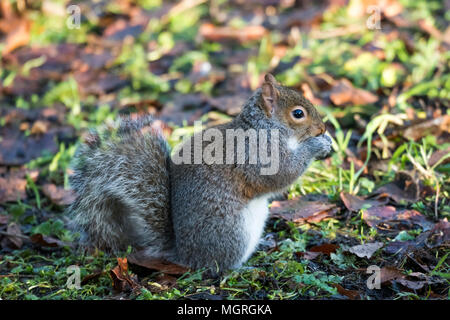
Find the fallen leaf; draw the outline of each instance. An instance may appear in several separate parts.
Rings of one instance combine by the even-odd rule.
[[[327,218],[334,217],[336,213],[336,205],[331,203],[326,203],[319,201],[305,201],[300,198],[295,198],[295,199],[284,201],[276,201],[272,202],[270,209],[271,215],[275,217],[281,218],[287,221],[300,222],[308,222],[315,223]]]
[[[18,199],[22,200],[26,198],[26,188],[27,182],[24,176],[18,176],[10,173],[3,177],[0,176],[0,203],[3,203],[11,201],[17,201]]]
[[[355,88],[349,80],[345,79],[341,79],[334,84],[330,92],[330,99],[335,105],[340,106],[349,104],[354,105],[362,105],[375,103],[378,99],[378,97],[370,92],[359,88]]]
[[[417,290],[421,289],[425,286],[428,285],[426,286],[437,284],[441,284],[446,283],[446,280],[442,278],[434,276],[429,276],[420,272],[414,272],[409,274],[405,277],[400,279],[396,279],[395,281],[408,288],[412,290]]]
[[[310,28],[319,24],[322,20],[323,14],[327,8],[326,3],[325,5],[311,6],[307,8],[303,8],[302,10],[296,10],[289,12],[280,20],[280,24],[279,29],[290,29],[294,27]]]
[[[337,249],[339,249],[340,246],[335,244],[328,243],[324,243],[326,244],[318,245],[313,247],[308,250],[310,252],[316,252],[323,253],[329,255],[332,253],[335,253]]]
[[[49,125],[48,122],[40,120],[38,120],[34,122],[33,125],[30,130],[31,134],[36,135],[47,133]]]
[[[430,230],[433,225],[433,223],[427,220],[422,214],[415,210],[405,210],[397,211],[395,207],[391,206],[380,206],[370,208],[364,211],[363,216],[363,220],[371,227],[376,228],[380,230],[393,230],[400,231],[396,225],[399,224],[410,229],[417,225],[421,227],[425,231]]]
[[[90,95],[90,94],[102,96],[102,95],[121,89],[129,83],[129,80],[117,75],[107,73],[103,71],[98,71],[90,69],[84,71],[78,70],[74,73],[74,77],[77,82],[80,92],[84,95]]]
[[[31,234],[30,239],[33,243],[43,247],[51,247],[53,248],[66,246],[70,245],[58,239],[48,236],[43,235],[39,233],[36,234],[32,235]]]
[[[407,172],[401,171],[396,174],[394,181],[382,186],[373,192],[373,194],[381,194],[388,197],[392,199],[398,203],[402,201],[411,202],[416,202],[419,196],[420,187],[413,177]]]
[[[389,254],[399,254],[408,251],[409,247],[413,247],[417,244],[413,241],[391,241],[384,247],[384,251]]]
[[[172,288],[176,285],[177,279],[176,277],[172,276],[162,273],[157,276],[154,282],[148,282],[149,287],[146,287],[152,292],[160,293],[160,292],[168,290]]]
[[[81,281],[81,285],[85,285],[86,284],[90,281],[98,278],[104,274],[105,274],[105,271],[103,270],[102,270],[86,275]]]
[[[339,245],[327,243],[324,244],[315,246],[314,246],[305,252],[296,252],[296,255],[301,257],[307,260],[313,260],[322,254],[332,255],[331,254],[331,253],[335,253],[336,251],[339,247]]]
[[[426,281],[413,281],[405,279],[396,279],[396,283],[397,282],[410,289],[414,290],[418,290],[424,287],[427,283]]]
[[[313,252],[307,251],[305,252],[296,252],[296,255],[303,258],[304,259],[309,260],[313,260],[315,259],[323,253],[317,252]]]
[[[421,121],[410,126],[404,130],[403,135],[406,138],[411,140],[416,141],[420,139],[425,136],[429,135],[440,136],[442,132],[450,133],[450,115],[443,115],[443,116],[422,121]]]
[[[445,156],[449,154],[450,154],[450,147],[447,148],[443,150],[438,150],[433,153],[429,159],[428,164],[431,167],[435,165],[437,163]],[[448,157],[442,161],[441,164],[441,165],[445,164],[450,163],[450,157]]]
[[[27,136],[17,128],[10,128],[9,126],[5,126],[0,129],[0,154],[0,165],[15,166],[25,164],[31,160],[39,157],[46,152],[53,154],[57,152],[59,148],[55,138],[57,132],[53,131],[38,135],[33,135]]]
[[[368,243],[351,247],[348,250],[349,252],[354,254],[362,258],[366,257],[366,258],[370,259],[376,251],[383,247],[385,245],[381,242],[374,242],[372,243]]]
[[[357,212],[362,209],[366,209],[372,207],[384,205],[387,203],[386,198],[384,199],[367,200],[367,199],[354,195],[345,192],[341,192],[340,195],[341,200],[343,201],[346,208],[350,211]]]
[[[242,43],[245,43],[251,41],[260,40],[266,35],[267,31],[263,26],[255,25],[245,26],[241,28],[235,28],[226,26],[222,27],[216,26],[210,23],[205,23],[200,26],[199,32],[201,36],[207,40],[212,41],[217,41],[236,40]]]
[[[8,235],[6,237],[14,246],[14,248],[19,249],[22,247],[23,243],[23,235],[21,231],[21,229],[19,225],[13,222],[8,225],[7,230]]]
[[[59,187],[54,184],[45,184],[42,186],[42,190],[45,196],[49,198],[54,204],[61,206],[69,205],[70,204],[74,201],[76,197],[73,191],[74,190],[67,190],[61,187]]]
[[[17,48],[22,46],[28,44],[30,37],[31,22],[22,18],[15,27],[14,30],[9,33],[8,34],[5,41],[5,45],[2,51],[2,55],[5,55],[11,52]]]
[[[339,294],[340,294],[347,297],[352,300],[356,299],[360,297],[360,292],[355,290],[351,290],[345,289],[345,288],[338,284],[332,284],[332,286],[336,288]]]
[[[144,251],[138,251],[128,256],[128,260],[130,264],[134,264],[145,268],[151,270],[162,272],[166,274],[175,275],[182,275],[189,271],[189,268],[171,262],[163,259],[151,257],[147,256]]]
[[[435,247],[440,246],[444,244],[449,244],[450,240],[450,222],[448,222],[447,218],[446,218],[433,225],[435,226],[431,229],[430,234],[427,240],[427,245],[430,247]]]
[[[380,271],[380,282],[383,284],[389,281],[400,279],[404,278],[405,276],[401,271],[395,267],[391,266],[385,266],[387,267],[382,267]]]
[[[420,19],[418,22],[419,27],[426,32],[432,36],[440,41],[443,41],[450,45],[450,38],[446,35],[442,33],[439,29],[437,29],[429,19]]]
[[[120,42],[124,40],[125,38],[130,37],[135,38],[144,31],[144,24],[134,24],[124,20],[125,19],[118,19],[113,23],[106,28],[103,33],[105,40],[115,42],[115,41]]]
[[[127,258],[117,258],[118,265],[110,271],[110,275],[113,281],[113,287],[116,291],[121,292],[128,292],[137,289],[141,287],[137,280],[136,276],[131,276],[128,271],[128,265]]]

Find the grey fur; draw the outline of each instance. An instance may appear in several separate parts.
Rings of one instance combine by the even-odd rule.
[[[280,130],[280,168],[277,175],[260,175],[260,164],[250,165],[204,165],[187,164],[175,165],[172,161],[170,166],[172,213],[176,244],[176,253],[175,258],[177,262],[197,268],[202,267],[218,268],[222,270],[239,267],[243,255],[247,247],[247,239],[243,227],[243,220],[240,212],[251,200],[264,195],[280,192],[290,185],[305,171],[312,160],[324,157],[331,152],[331,139],[327,136],[311,137],[301,144],[295,152],[290,151],[287,146],[287,140],[293,133],[291,129],[272,118],[268,119],[257,105],[258,91],[248,102],[244,107],[243,112],[230,123],[215,127],[224,133],[226,129],[272,129],[276,128]],[[245,196],[247,187],[251,189],[251,196]],[[192,139],[185,143],[194,143]]]
[[[70,182],[78,195],[77,199],[69,209],[72,215],[74,227],[83,234],[82,243],[114,251],[126,249],[128,245],[138,248],[145,248],[148,255],[165,257],[175,262],[195,268],[208,267],[224,270],[240,266],[248,246],[249,238],[245,231],[245,222],[241,212],[252,200],[279,192],[289,186],[305,171],[312,160],[322,158],[331,151],[331,140],[324,135],[314,136],[310,128],[303,127],[297,131],[283,121],[281,116],[267,116],[262,103],[261,90],[257,90],[244,106],[243,111],[230,123],[216,127],[225,136],[225,129],[278,129],[280,133],[280,163],[278,175],[260,175],[261,164],[230,164],[214,165],[176,164],[170,160],[167,144],[161,136],[152,130],[142,130],[151,127],[152,120],[148,118],[136,121],[122,119],[117,126],[100,135],[95,133],[88,142],[80,146],[74,161],[74,174]],[[309,102],[297,93],[283,87],[278,87],[285,96],[280,98],[284,104],[304,105]],[[295,150],[288,149],[288,138],[296,134],[303,138]],[[314,126],[323,124],[314,109],[309,109],[315,121]],[[193,143],[193,138],[184,143]]]
[[[151,128],[152,120],[149,116],[138,120],[120,119],[115,126],[100,134],[92,133],[89,138],[90,142],[79,146],[73,162],[74,173],[69,180],[77,195],[76,201],[69,207],[69,212],[72,217],[72,226],[81,233],[81,244],[88,246],[94,246],[102,249],[125,250],[129,244],[137,248],[148,248],[156,253],[163,253],[173,247],[173,233],[170,214],[169,178],[167,167],[170,154],[169,148],[163,137]]]

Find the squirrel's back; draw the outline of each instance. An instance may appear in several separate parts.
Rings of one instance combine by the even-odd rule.
[[[150,116],[135,120],[123,117],[113,126],[108,127],[102,132],[89,134],[85,142],[80,145],[73,160],[73,174],[70,178],[70,183],[77,195],[76,201],[68,208],[73,228],[81,233],[81,243],[110,251],[126,250],[129,245],[135,248],[146,248],[148,253],[163,255],[173,247],[173,232],[170,214],[170,200],[168,163],[171,152],[166,141],[155,127]]]

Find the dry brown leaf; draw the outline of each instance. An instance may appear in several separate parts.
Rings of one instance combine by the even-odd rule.
[[[334,217],[336,213],[336,205],[331,203],[326,203],[319,201],[305,201],[300,198],[293,198],[295,199],[284,201],[276,201],[272,202],[270,209],[271,215],[275,217],[281,218],[288,221],[299,222],[310,222],[315,223],[327,218]]]
[[[391,206],[381,206],[370,208],[364,211],[363,216],[363,220],[371,227],[376,228],[382,230],[387,230],[385,229],[400,231],[396,226],[398,224],[412,228],[416,225],[420,226],[425,231],[430,230],[433,225],[433,223],[427,220],[422,214],[415,210],[405,210],[397,211],[395,207]]]
[[[81,281],[81,285],[85,285],[86,284],[90,281],[98,278],[104,274],[105,274],[105,272],[104,270],[100,270],[95,272],[94,272],[85,276]]]
[[[305,252],[296,252],[296,255],[303,258],[304,259],[309,260],[313,260],[315,259],[323,253],[317,252],[313,252],[307,251]]]
[[[332,286],[336,288],[339,294],[340,294],[347,297],[352,300],[356,299],[360,297],[360,292],[355,290],[351,290],[345,289],[345,288],[338,284],[332,284]]]
[[[21,229],[19,225],[13,222],[8,225],[7,230],[8,235],[6,237],[14,246],[16,249],[20,249],[22,247],[23,243],[23,235],[21,231]]]
[[[335,244],[327,243],[324,244],[315,246],[309,249],[308,251],[312,252],[316,252],[323,253],[329,255],[332,253],[335,253],[337,249],[339,249],[340,246]]]
[[[266,35],[267,31],[263,26],[256,25],[250,26],[246,26],[242,28],[235,28],[226,26],[224,27],[219,27],[214,25],[210,23],[205,23],[200,26],[199,32],[201,36],[207,40],[214,41],[235,40],[239,41],[243,43],[250,41],[260,40]]]
[[[177,275],[179,276],[184,274],[189,271],[189,268],[171,262],[163,259],[151,257],[147,256],[144,251],[140,251],[129,255],[128,258],[129,263],[137,265],[148,269],[162,272],[166,274],[173,275]]]
[[[42,186],[42,190],[45,196],[49,198],[54,204],[61,206],[69,205],[70,204],[74,201],[76,197],[74,192],[72,191],[74,190],[67,190],[61,187],[59,187],[54,184],[45,184]]]
[[[380,282],[383,284],[389,281],[394,280],[401,279],[405,277],[401,271],[395,267],[391,266],[387,266],[380,269]]]
[[[313,260],[322,254],[325,254],[330,255],[331,253],[335,253],[336,251],[339,247],[339,245],[327,243],[324,244],[315,246],[309,249],[308,251],[304,252],[296,252],[296,255],[301,257],[307,260]]]
[[[414,290],[418,290],[424,287],[427,283],[426,281],[413,281],[405,279],[398,279],[395,281],[410,289]]]
[[[418,122],[410,126],[404,130],[403,135],[405,138],[416,141],[420,139],[425,136],[429,135],[440,136],[443,132],[450,133],[450,116],[446,114],[443,116]]]
[[[139,283],[137,282],[137,278],[130,275],[128,271],[128,265],[127,258],[117,258],[118,265],[110,271],[110,275],[113,281],[113,287],[116,291],[121,292],[128,292],[137,289],[141,287]]]
[[[428,164],[428,165],[432,167],[433,166],[437,163],[445,156],[449,154],[450,154],[450,147],[447,148],[443,150],[438,150],[433,153],[429,159]],[[442,161],[441,164],[441,165],[445,164],[450,163],[450,157],[448,157]]]
[[[344,192],[341,192],[340,195],[341,200],[343,201],[346,208],[350,211],[357,212],[362,209],[377,206],[385,205],[387,202],[387,198],[382,199],[370,200],[365,199],[361,197]]]
[[[66,246],[70,244],[68,244],[58,239],[48,236],[43,235],[39,233],[30,236],[30,239],[33,243],[43,247],[53,247],[53,248]]]
[[[11,52],[17,48],[22,46],[28,44],[30,37],[31,22],[27,20],[21,20],[18,24],[15,29],[8,34],[6,39],[4,49],[3,47],[2,54],[5,55]]]
[[[430,232],[430,234],[428,238],[428,246],[435,247],[439,246],[443,244],[450,244],[450,221],[449,223],[446,217],[445,219],[441,220],[437,223],[434,226]]]
[[[34,122],[32,127],[31,128],[31,134],[37,134],[37,135],[46,133],[47,132],[49,127],[49,123],[46,121],[38,120]]]
[[[154,282],[150,282],[148,283],[149,287],[147,287],[151,292],[155,292],[157,293],[168,290],[172,288],[176,285],[177,279],[176,277],[172,276],[162,273],[157,276]]]
[[[345,79],[341,79],[334,84],[331,90],[330,94],[330,98],[333,103],[338,106],[347,105],[347,104],[354,105],[362,105],[375,103],[378,99],[378,97],[370,92],[359,88],[355,88],[349,80]]]
[[[339,249],[339,245],[334,244],[330,243],[326,243],[310,248],[308,251],[304,252],[296,252],[295,254],[300,257],[307,260],[313,260],[319,256],[323,254],[325,254],[329,255],[333,253],[338,249]]]
[[[396,174],[394,181],[382,186],[373,192],[376,194],[381,194],[388,197],[392,199],[397,203],[402,201],[411,202],[416,202],[419,196],[420,188],[414,177],[407,172],[401,171]]]
[[[23,170],[18,171],[11,171],[2,177],[0,175],[0,203],[12,201],[17,201],[18,199],[22,200],[26,198],[26,189],[27,181],[25,177],[27,171]]]

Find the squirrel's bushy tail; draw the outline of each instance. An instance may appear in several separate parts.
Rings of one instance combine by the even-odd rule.
[[[69,209],[72,227],[81,234],[81,245],[92,246],[109,251],[126,250],[129,245],[138,248],[147,248],[147,252],[156,255],[162,255],[173,247],[173,230],[170,215],[170,198],[168,165],[170,150],[165,139],[154,126],[153,120],[149,116],[136,120],[122,118],[113,126],[109,126],[102,132],[89,134],[85,142],[80,145],[73,160],[73,174],[70,178],[70,184],[78,196]]]

